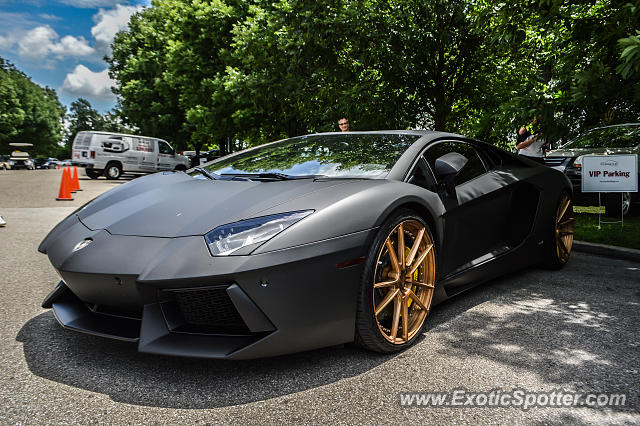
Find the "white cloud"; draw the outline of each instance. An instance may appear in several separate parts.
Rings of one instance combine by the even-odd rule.
[[[51,14],[50,14],[43,13],[38,15],[40,18],[51,21],[59,21],[63,19],[62,17]]]
[[[110,46],[117,32],[127,28],[131,15],[143,9],[142,7],[132,6],[125,6],[118,4],[115,8],[110,10],[100,9],[98,13],[93,18],[97,24],[91,28],[91,33],[96,40],[96,49],[106,53],[110,53]]]
[[[111,91],[111,87],[116,85],[115,81],[109,78],[107,68],[99,72],[93,72],[84,65],[77,65],[74,70],[65,77],[62,87],[62,91],[75,96],[89,98],[93,100],[111,100],[115,99],[115,95]]]
[[[58,36],[56,32],[48,25],[46,26],[40,26],[28,31],[24,37],[18,42],[18,52],[19,56],[29,59],[43,59],[47,57],[50,51],[50,47]]]
[[[112,7],[123,1],[121,0],[60,0],[60,3],[79,8],[91,8],[108,7]]]
[[[82,37],[76,37],[68,35],[58,41],[59,36],[49,25],[39,26],[27,32],[18,42],[18,56],[31,60],[40,60],[44,61],[48,59],[49,54],[54,54],[58,59],[62,59],[66,57],[79,57],[93,54],[95,50],[89,46],[86,40]]]
[[[15,43],[15,38],[10,34],[6,35],[8,36],[0,36],[0,50],[9,50]]]
[[[51,50],[54,54],[64,57],[65,56],[86,56],[94,53],[94,49],[88,45],[86,40],[81,36],[78,38],[68,35],[61,39],[59,43],[50,46]]]

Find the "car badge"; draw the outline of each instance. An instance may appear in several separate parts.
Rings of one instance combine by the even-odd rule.
[[[73,249],[73,252],[79,251],[87,246],[94,241],[90,238],[88,238],[84,240],[77,243]]]

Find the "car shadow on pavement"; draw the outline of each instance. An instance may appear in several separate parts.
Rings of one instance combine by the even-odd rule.
[[[171,357],[137,352],[137,345],[65,330],[56,321],[52,312],[45,312],[29,320],[18,333],[16,340],[22,343],[26,361],[31,372],[46,379],[110,396],[115,401],[136,405],[193,409],[214,408],[244,404],[296,393],[360,375],[394,358],[398,354],[388,355],[370,352],[351,345],[344,345],[277,357],[253,360],[232,361]],[[494,293],[472,290],[466,294],[479,297],[458,296],[455,303],[446,302],[429,316],[429,327],[434,327],[493,297]],[[420,335],[417,345],[425,338]]]
[[[429,317],[425,333],[414,347],[400,356],[375,354],[348,345],[265,359],[242,361],[224,361],[169,357],[138,353],[135,345],[63,330],[56,322],[51,312],[45,312],[29,320],[18,333],[17,340],[22,342],[26,361],[31,372],[46,379],[110,396],[115,401],[138,405],[174,408],[213,408],[244,404],[297,393],[363,374],[390,361],[389,368],[397,368],[396,364],[423,362],[435,357],[446,361],[456,373],[452,374],[451,389],[456,387],[455,377],[459,374],[478,374],[474,360],[481,359],[499,366],[500,373],[512,382],[521,383],[520,375],[536,376],[545,386],[545,390],[560,389],[591,393],[615,392],[628,394],[626,407],[608,407],[615,411],[637,410],[640,385],[637,330],[640,294],[635,270],[628,268],[626,272],[614,271],[578,281],[542,270],[530,269],[482,285],[438,306]],[[572,262],[567,268],[582,268],[581,262],[589,262],[597,258],[587,256]],[[615,273],[622,274],[611,286],[606,284]],[[495,376],[495,386],[500,388],[501,376]],[[432,346],[426,343],[435,339],[438,344]]]
[[[78,333],[61,328],[50,311],[30,319],[18,333],[17,340],[23,343],[24,353],[29,369],[38,376],[68,385],[108,395],[115,401],[131,404],[172,408],[214,408],[249,403],[303,391],[358,375],[387,361],[393,356],[370,353],[351,346],[340,346],[278,357],[255,360],[231,361],[173,357],[138,353],[137,345]]]

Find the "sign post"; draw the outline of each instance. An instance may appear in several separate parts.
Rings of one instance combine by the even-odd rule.
[[[619,192],[621,195],[621,205],[623,201],[623,192],[638,192],[638,161],[637,154],[626,154],[622,155],[588,155],[583,157],[582,178],[582,192],[598,192],[599,206],[601,206],[600,197],[600,192]],[[600,212],[599,215],[599,229],[601,223],[616,223],[621,222],[622,226],[624,213],[621,214],[621,221],[611,222],[602,222]]]

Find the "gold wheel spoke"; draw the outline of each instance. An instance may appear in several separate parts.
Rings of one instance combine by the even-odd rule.
[[[433,289],[434,287],[434,285],[418,281],[412,281],[412,284],[419,286],[420,286]]]
[[[408,317],[408,298],[406,294],[405,296],[401,298],[402,312],[402,338],[405,342],[408,341],[408,322],[409,324]]]
[[[393,280],[391,281],[385,281],[377,283],[374,284],[374,288],[381,288],[393,286],[397,281],[398,280]]]
[[[406,260],[406,265],[409,266],[411,265],[416,255],[425,232],[425,228],[421,228],[418,234],[415,239],[414,243]]]
[[[408,273],[411,275],[415,273],[415,272],[431,250],[433,246],[433,244],[432,244],[427,247],[424,252],[420,254],[414,265],[412,265]]]
[[[399,322],[401,310],[401,306],[402,302],[399,295],[394,298],[394,308],[393,323],[391,331],[391,337],[394,342],[395,342],[399,326]]]
[[[391,243],[390,239],[386,239],[386,245],[391,262],[393,268],[395,272],[400,273],[400,268],[399,266],[397,257],[392,243]]]
[[[574,222],[574,218],[571,218],[567,219],[558,223],[558,227],[562,227],[570,224]]]
[[[376,316],[380,314],[380,313],[390,302],[398,293],[400,289],[393,289],[395,290],[390,290],[385,297],[381,302],[376,308],[375,310],[375,314]]]
[[[568,255],[569,253],[567,248],[562,239],[558,238],[557,239],[558,245],[564,253],[564,254]]]
[[[400,223],[398,227],[398,261],[402,268],[404,268],[405,264],[405,249],[404,232],[403,223]]]
[[[570,200],[567,198],[565,198],[560,212],[558,215],[558,221],[563,217],[567,210],[570,204]]]
[[[428,309],[424,304],[412,290],[409,290],[408,296],[422,309],[426,311],[428,311]]]

